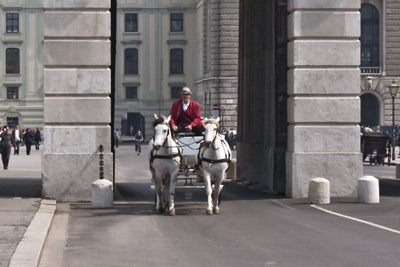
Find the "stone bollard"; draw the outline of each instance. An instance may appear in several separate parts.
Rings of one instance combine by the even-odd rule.
[[[395,178],[398,179],[400,179],[400,164],[396,164],[396,174]]]
[[[108,208],[113,207],[113,183],[105,179],[99,179],[92,183],[92,208]]]
[[[310,180],[309,184],[309,188],[308,197],[310,202],[314,204],[329,204],[330,202],[330,181],[324,178],[314,178]]]
[[[380,199],[379,194],[379,180],[376,178],[372,176],[365,176],[363,177],[358,179],[358,202],[363,203],[379,203]]]

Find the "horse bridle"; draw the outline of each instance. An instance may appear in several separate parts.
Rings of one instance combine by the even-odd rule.
[[[167,126],[168,131],[163,143],[161,147],[166,148],[176,148],[178,149],[178,153],[176,153],[169,155],[154,155],[154,149],[151,150],[150,157],[150,163],[152,163],[155,158],[164,159],[173,159],[176,157],[180,157],[182,160],[182,156],[181,151],[179,146],[165,146],[165,144],[170,134],[170,128],[169,124],[165,122],[162,122],[156,125],[157,126],[163,124]],[[155,140],[155,136],[153,136],[153,143]]]
[[[214,144],[216,139],[218,135],[218,134],[217,132],[214,136],[213,140],[211,142],[211,147],[213,150],[217,150],[218,149],[214,147]],[[207,124],[206,122],[206,126],[208,124],[213,124],[217,126],[218,129],[218,124],[214,122],[208,122]]]
[[[170,134],[170,126],[169,124],[165,122],[162,122],[156,125],[157,126],[161,124],[163,124],[167,126],[167,131],[168,131],[166,136],[162,145],[163,148],[172,148],[170,147],[164,146],[165,142],[166,142],[168,137]],[[153,143],[155,140],[155,134],[152,139],[153,139]]]
[[[225,152],[225,158],[223,159],[213,160],[203,157],[204,153],[204,149],[203,152],[203,153],[200,158],[200,154],[198,154],[198,165],[201,165],[202,160],[211,164],[227,162],[229,165],[231,163],[229,152],[227,156],[226,151]],[[218,136],[218,133],[216,133],[212,141],[211,142],[211,147],[213,150],[217,150],[214,146],[215,141]],[[209,123],[205,123],[208,124],[210,123],[215,125],[218,127],[218,125],[214,122],[209,122]],[[221,142],[221,145],[224,146],[224,144],[225,143]],[[203,145],[204,147],[204,142]]]

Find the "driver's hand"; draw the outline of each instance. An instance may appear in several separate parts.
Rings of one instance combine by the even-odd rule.
[[[175,133],[178,129],[178,126],[174,124],[172,125],[171,126],[174,132],[175,130]]]
[[[192,125],[189,125],[185,127],[185,130],[191,132],[192,130]]]

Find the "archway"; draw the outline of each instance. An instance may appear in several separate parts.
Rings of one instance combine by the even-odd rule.
[[[364,93],[366,94],[361,95],[361,125],[364,126],[368,126],[370,127],[375,126],[380,124],[380,119],[379,121],[380,116],[379,101],[377,97],[373,94],[369,93]]]

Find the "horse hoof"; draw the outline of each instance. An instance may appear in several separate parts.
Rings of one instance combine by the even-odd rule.
[[[175,216],[176,214],[175,210],[173,209],[174,210],[170,210],[169,213],[170,216]]]
[[[213,210],[214,214],[219,214],[219,209],[215,209]]]
[[[208,215],[212,215],[213,214],[211,210],[207,210],[206,213]]]

